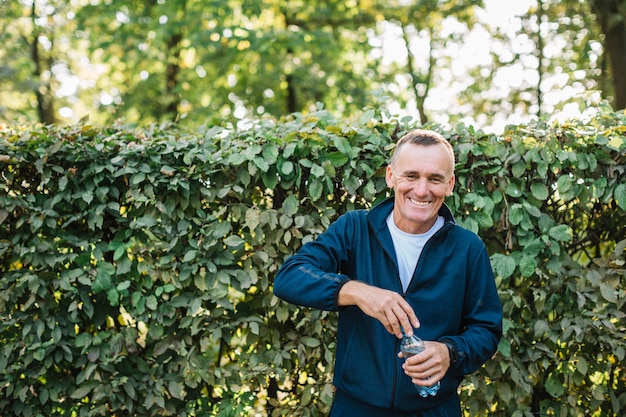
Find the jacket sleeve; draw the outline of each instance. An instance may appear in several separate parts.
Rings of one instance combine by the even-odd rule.
[[[442,337],[439,341],[446,341],[456,348],[457,354],[457,363],[450,367],[449,373],[461,375],[472,373],[482,366],[496,352],[502,333],[502,308],[495,282],[488,254],[481,241],[481,248],[475,252],[479,255],[473,258],[469,270],[472,271],[467,284],[465,301],[463,307],[463,327],[460,334]]]
[[[350,278],[340,273],[342,268],[348,261],[354,230],[354,222],[350,219],[355,218],[355,214],[350,213],[340,217],[322,234],[314,241],[306,243],[297,254],[293,255],[287,259],[278,272],[274,281],[274,294],[285,301],[299,305],[329,311],[334,311],[339,309],[337,302],[339,290]]]

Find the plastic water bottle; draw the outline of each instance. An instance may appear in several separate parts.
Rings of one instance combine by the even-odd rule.
[[[405,358],[405,359],[410,357],[423,351],[425,347],[423,340],[418,337],[414,334],[413,336],[409,337],[403,332],[404,337],[401,342],[401,350]],[[436,395],[440,386],[439,380],[437,383],[429,387],[426,386],[414,385],[420,396],[425,397],[430,396],[428,395],[434,396]]]

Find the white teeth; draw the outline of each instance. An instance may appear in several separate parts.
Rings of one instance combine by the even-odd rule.
[[[410,198],[407,199],[413,204],[419,206],[426,206],[431,203],[428,201],[416,201]]]

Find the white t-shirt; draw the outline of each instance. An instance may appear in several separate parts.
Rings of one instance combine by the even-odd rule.
[[[393,212],[387,217],[387,224],[391,234],[397,258],[400,278],[402,283],[403,291],[406,291],[412,278],[422,251],[426,243],[437,231],[443,227],[444,223],[444,218],[440,215],[430,230],[422,234],[413,234],[407,233],[399,229],[393,220]]]

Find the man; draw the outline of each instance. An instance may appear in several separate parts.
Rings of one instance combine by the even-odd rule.
[[[487,251],[479,237],[457,225],[443,199],[454,191],[454,149],[440,134],[425,130],[415,130],[400,138],[386,171],[386,184],[394,190],[394,196],[368,211],[356,210],[344,214],[313,242],[307,243],[300,251],[285,262],[275,278],[274,293],[286,301],[304,306],[339,312],[334,383],[337,389],[331,410],[330,417],[441,416],[462,416],[457,389],[464,375],[475,371],[496,352],[502,329],[502,311]],[[423,352],[406,359],[398,352],[403,329],[410,335],[414,332],[425,341],[426,347]],[[441,384],[436,396],[420,397],[413,385],[431,386],[439,380]]]

